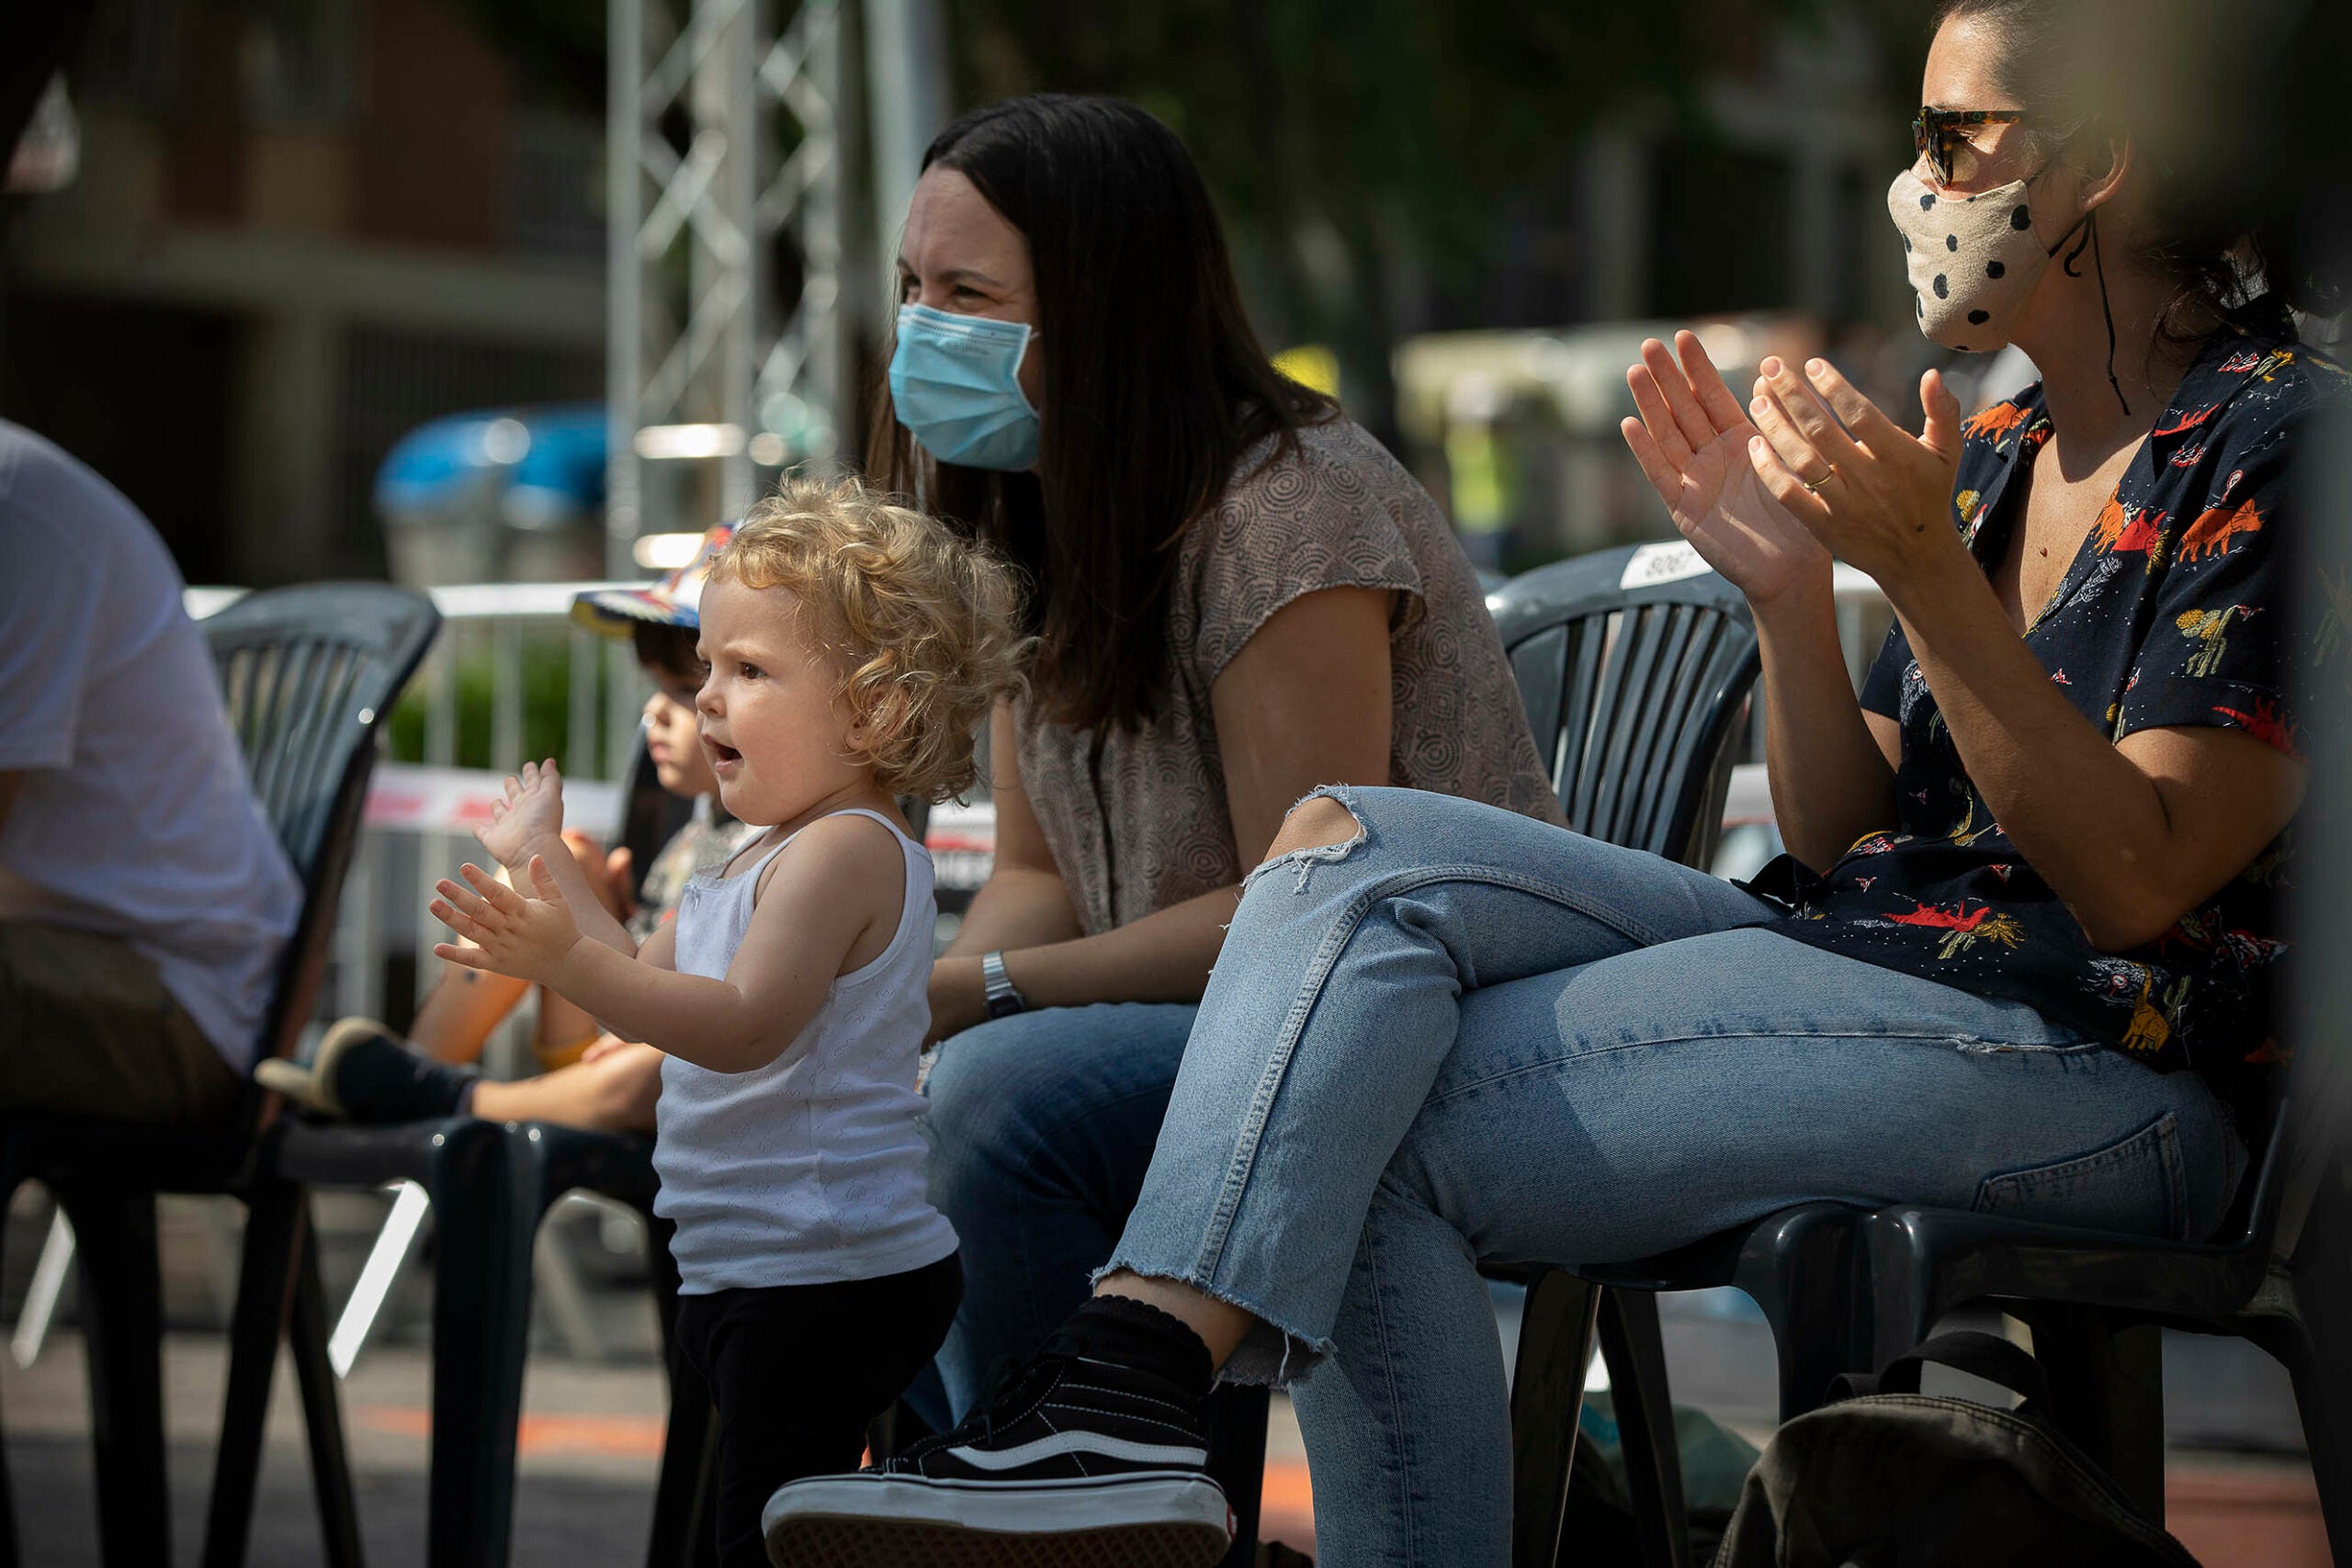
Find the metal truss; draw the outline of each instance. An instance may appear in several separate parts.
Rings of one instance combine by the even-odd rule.
[[[850,408],[841,305],[845,240],[842,129],[845,32],[842,0],[610,0],[609,120],[608,570],[630,575],[632,542],[642,534],[695,530],[749,506],[766,471],[806,462],[826,463],[844,446]],[[780,250],[800,258],[797,298],[778,301],[773,272]]]

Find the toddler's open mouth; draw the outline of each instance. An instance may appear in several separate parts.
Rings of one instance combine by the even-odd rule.
[[[714,765],[729,765],[741,761],[741,753],[735,749],[707,737],[703,737],[703,743],[709,752]]]

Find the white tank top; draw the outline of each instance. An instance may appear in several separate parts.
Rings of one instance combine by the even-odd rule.
[[[792,1047],[766,1067],[738,1074],[718,1073],[669,1055],[662,1063],[654,1163],[662,1182],[654,1210],[677,1226],[672,1245],[685,1294],[876,1278],[925,1267],[956,1250],[956,1234],[926,1196],[916,1064],[929,1021],[927,992],[935,915],[931,856],[877,812],[854,809],[888,829],[902,849],[906,886],[899,927],[881,956],[833,980],[820,1007]],[[735,877],[702,873],[686,883],[676,913],[675,965],[679,972],[722,979],[751,922],[758,880],[780,845]]]

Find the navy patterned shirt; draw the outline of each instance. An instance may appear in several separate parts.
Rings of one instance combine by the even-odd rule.
[[[2047,1019],[2163,1070],[2196,1069],[2255,1137],[2283,1051],[2272,1011],[2283,942],[2278,894],[2292,874],[2291,830],[2155,942],[2123,954],[2104,953],[2009,841],[1973,784],[1898,623],[1866,681],[1860,704],[1901,725],[1895,826],[1866,836],[1822,874],[1783,855],[1750,886],[1791,912],[1786,935],[1857,959],[2035,1008]],[[2078,712],[2113,739],[2153,727],[2239,728],[2297,756],[2292,667],[2338,656],[2347,629],[2334,618],[2300,638],[2289,624],[2297,457],[2318,400],[2346,395],[2346,373],[2287,337],[2222,329],[2208,342],[2108,502],[2051,600],[2027,629],[2027,643]],[[1988,574],[2003,558],[2029,488],[2021,479],[2052,434],[2039,386],[1968,421],[1953,500],[1956,525]]]

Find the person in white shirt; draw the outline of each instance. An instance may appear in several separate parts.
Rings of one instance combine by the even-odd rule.
[[[158,536],[134,506],[87,468],[28,430],[0,421],[0,1115],[30,1112],[182,1127],[218,1125],[236,1114],[286,942],[299,915],[300,883],[252,794],[206,644],[183,607],[183,581]]]

